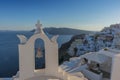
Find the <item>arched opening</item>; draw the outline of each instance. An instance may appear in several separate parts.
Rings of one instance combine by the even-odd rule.
[[[45,68],[45,45],[43,40],[41,39],[37,39],[36,38],[34,47],[35,55],[35,69],[41,69]]]

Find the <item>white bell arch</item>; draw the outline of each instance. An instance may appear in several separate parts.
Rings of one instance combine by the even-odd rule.
[[[35,34],[28,39],[23,35],[17,35],[20,40],[20,44],[18,45],[19,49],[19,71],[15,76],[14,75],[12,79],[15,80],[86,80],[83,75],[79,75],[82,77],[75,76],[63,70],[61,69],[63,68],[58,67],[58,48],[57,37],[59,36],[53,36],[50,40],[48,37],[44,32],[41,27],[42,25],[42,23],[41,25],[39,21],[38,22],[36,25],[37,29],[36,28]],[[45,69],[41,69],[36,71],[35,68],[35,54],[34,47],[36,46],[34,46],[36,39],[40,39],[39,38],[43,40],[45,49]]]
[[[34,73],[35,67],[35,55],[34,51],[35,53],[34,48],[35,40],[39,38],[43,40],[44,41],[45,53],[45,73],[42,75],[48,75],[53,76],[58,75],[58,44],[56,40],[58,36],[54,36],[53,38],[49,39],[46,34],[42,31],[42,32],[35,34],[33,36],[32,35],[28,41],[27,38],[25,43],[25,40],[23,45],[23,43],[19,44],[19,78],[20,80],[24,80],[30,78],[30,77],[34,77],[35,71]],[[22,35],[18,35],[20,39],[20,37]]]

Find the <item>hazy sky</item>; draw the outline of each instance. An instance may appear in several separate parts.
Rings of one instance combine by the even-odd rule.
[[[119,23],[120,21],[120,0],[0,0],[0,30],[29,30],[34,28],[34,25],[38,19],[41,21],[44,27],[67,27],[80,29],[87,30],[101,30],[103,27],[108,26],[111,24]]]

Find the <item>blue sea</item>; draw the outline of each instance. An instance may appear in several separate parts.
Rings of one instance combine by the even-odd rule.
[[[19,69],[19,61],[18,56],[19,58],[18,49],[18,45],[20,42],[16,35],[18,34],[22,34],[26,36],[28,38],[35,33],[28,31],[0,31],[0,78],[7,77],[11,77],[16,74]],[[58,40],[59,47],[64,43],[70,40],[72,36],[73,35],[60,35],[58,39]],[[36,64],[36,68],[42,68],[44,64],[45,61],[44,58],[45,57],[38,59],[36,58],[35,60]],[[48,34],[47,34],[49,37],[50,38],[53,36]],[[44,54],[42,55],[44,56]]]

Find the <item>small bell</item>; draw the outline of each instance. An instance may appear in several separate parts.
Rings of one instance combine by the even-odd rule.
[[[37,51],[36,58],[40,58],[43,57],[40,47],[39,49],[38,47]]]

